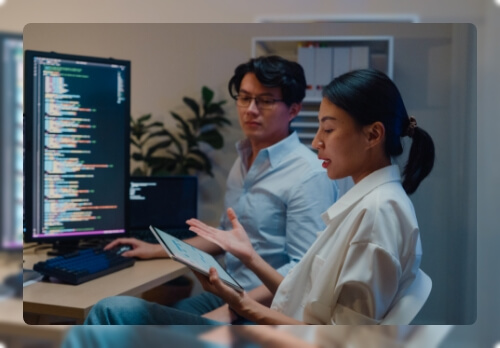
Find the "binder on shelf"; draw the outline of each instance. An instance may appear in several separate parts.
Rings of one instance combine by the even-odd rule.
[[[327,85],[332,80],[333,76],[333,47],[317,47],[315,54],[315,88],[314,97],[321,98],[322,96],[322,91],[323,87]]]
[[[352,70],[361,69],[365,69],[369,67],[369,47],[367,46],[355,46],[351,47],[351,64],[350,69]]]
[[[351,51],[350,47],[333,47],[333,77],[336,77],[350,71],[351,57],[350,59]]]
[[[305,46],[300,45],[297,50],[297,60],[299,64],[303,67],[307,85],[305,98],[311,98],[315,96],[315,91],[314,86],[316,85],[315,78],[315,54],[316,48],[311,45]]]

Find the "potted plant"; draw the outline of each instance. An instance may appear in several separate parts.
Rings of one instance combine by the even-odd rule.
[[[151,114],[144,115],[135,120],[131,116],[131,142],[137,151],[132,153],[132,159],[142,164],[133,171],[132,175],[136,176],[157,175],[191,175],[197,172],[204,172],[213,177],[211,160],[199,145],[204,142],[215,149],[223,148],[224,140],[218,129],[232,123],[224,116],[225,112],[221,105],[226,104],[226,100],[213,101],[214,92],[204,85],[201,90],[201,104],[188,97],[184,97],[183,101],[194,114],[188,118],[183,118],[177,113],[171,111],[170,114],[176,121],[179,132],[175,134],[167,129],[161,121],[150,122]]]

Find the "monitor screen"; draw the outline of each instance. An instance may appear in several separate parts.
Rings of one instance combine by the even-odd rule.
[[[23,123],[23,47],[22,34],[6,33],[0,32],[0,147],[0,229],[1,250],[21,250],[23,242],[23,166],[22,162],[23,154],[23,137],[22,133]]]
[[[137,230],[149,230],[149,226],[151,225],[167,231],[178,230],[188,230],[188,226],[185,221],[190,218],[197,218],[198,182],[196,176],[167,176],[165,177],[132,177],[130,184],[130,227],[132,231]]]
[[[128,223],[129,154],[130,90],[130,61],[26,50],[25,55],[24,98],[25,118],[25,187],[26,241],[52,243],[78,239],[102,237],[112,238],[126,234]]]

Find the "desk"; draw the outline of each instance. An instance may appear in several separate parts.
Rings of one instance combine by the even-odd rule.
[[[94,304],[104,298],[119,295],[137,296],[148,290],[187,273],[190,269],[179,263],[169,259],[157,259],[153,260],[137,260],[133,266],[84,283],[79,285],[71,285],[44,281],[25,286],[23,294],[23,314],[45,315],[71,318],[75,320],[76,324],[81,324]],[[24,269],[32,269],[36,262],[48,259],[45,251],[41,252],[27,251],[24,254]]]

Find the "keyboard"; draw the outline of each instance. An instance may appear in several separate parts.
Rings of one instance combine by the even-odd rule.
[[[134,265],[136,259],[120,256],[122,249],[116,248],[109,250],[103,250],[103,248],[89,248],[80,250],[64,255],[55,257],[35,264],[33,269],[47,277],[54,277],[65,283],[76,285],[89,281]]]

